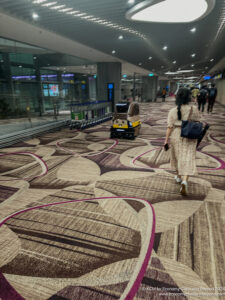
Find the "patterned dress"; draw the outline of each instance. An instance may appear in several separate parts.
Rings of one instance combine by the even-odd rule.
[[[181,137],[181,121],[178,120],[177,111],[177,106],[169,111],[168,118],[168,127],[173,128],[170,139],[170,146],[171,150],[170,152],[171,158],[170,162],[172,168],[179,172],[177,173],[182,176],[189,175],[189,176],[197,174],[196,161],[196,150],[197,140],[193,140]],[[192,105],[182,105],[181,110],[182,120],[186,120],[188,119],[194,121],[200,121],[200,115],[197,107]],[[192,112],[190,111],[192,106]],[[190,113],[190,118],[189,116]]]

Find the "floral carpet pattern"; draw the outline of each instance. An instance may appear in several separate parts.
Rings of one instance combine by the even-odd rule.
[[[110,122],[82,131],[64,129],[54,133],[50,133],[0,150],[0,300],[73,300],[152,299],[156,300],[167,299],[225,299],[225,108],[216,103],[213,115],[204,114],[201,120],[210,124],[210,129],[199,147],[196,155],[198,170],[198,176],[190,178],[188,196],[181,196],[169,163],[169,153],[162,149],[167,123],[167,113],[174,105],[174,99],[170,98],[164,103],[140,103],[142,126],[140,134],[135,140],[115,140],[109,139]]]

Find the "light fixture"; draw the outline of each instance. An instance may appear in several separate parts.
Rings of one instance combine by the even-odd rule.
[[[40,17],[39,16],[37,13],[33,13],[32,16],[33,19],[36,20]]]
[[[176,61],[173,61],[173,64],[176,64]]]
[[[135,2],[135,0],[128,0],[128,4],[134,4]]]
[[[127,78],[127,75],[125,74],[124,73],[123,78]]]
[[[187,73],[195,71],[193,70],[182,70],[179,68],[180,69],[176,72],[181,73]]]
[[[17,66],[20,68],[22,68],[22,65]]]
[[[143,64],[141,62],[137,65],[141,66]]]
[[[115,54],[117,52],[114,50],[113,49],[112,54]]]
[[[164,74],[168,75],[172,75],[179,74],[179,72],[171,72],[169,71]]]
[[[151,56],[147,58],[150,60],[153,58]]]
[[[72,11],[74,9],[72,8],[62,8],[64,9],[60,9],[59,12],[65,12]]]
[[[58,3],[57,2],[58,1],[53,2],[42,4],[43,7],[49,7],[54,5]]]
[[[49,7],[54,10],[58,10],[63,8],[67,5],[57,5],[59,6],[55,6]]]
[[[37,0],[33,1],[33,4],[40,4],[47,1],[48,0]]]
[[[195,27],[190,30],[193,34],[194,33],[196,32],[196,28]]]
[[[164,46],[163,49],[165,51],[169,48],[166,46]]]
[[[196,65],[192,64],[191,67],[194,67]]]
[[[117,38],[120,40],[122,40],[124,38],[123,35],[121,35]]]
[[[210,58],[210,62],[213,62],[214,61],[213,57],[211,60]]]
[[[82,11],[77,10],[73,10],[65,4],[60,5],[60,1],[56,1],[46,2],[50,0],[30,0],[28,1],[33,1],[32,3],[52,10],[56,10],[62,13],[69,15],[69,16],[79,18],[88,22],[90,22],[107,27],[116,29],[124,32],[128,32],[144,40],[148,40],[147,36],[146,36],[140,32],[129,27],[121,26],[120,24],[114,23],[106,19],[102,19],[93,15],[89,15],[89,14]],[[123,39],[123,36],[122,38],[119,39]]]
[[[36,58],[38,57],[33,57],[34,60],[38,59]]]
[[[193,57],[193,59],[196,55],[194,52],[192,55],[191,53],[191,57]]]
[[[153,73],[149,73],[148,75],[149,77],[153,77],[155,75]]]
[[[130,20],[149,22],[172,23],[189,23],[203,18],[209,14],[213,9],[215,5],[215,0],[162,0],[146,0],[136,5],[127,12],[126,17]]]

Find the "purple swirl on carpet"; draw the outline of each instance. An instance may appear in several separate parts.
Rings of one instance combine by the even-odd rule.
[[[0,271],[0,296],[1,300],[24,300],[26,299],[22,297],[9,283],[2,273]]]

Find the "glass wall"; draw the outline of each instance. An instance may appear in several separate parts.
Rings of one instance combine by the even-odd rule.
[[[43,117],[52,116],[55,118],[66,116],[70,117],[71,113],[79,113],[82,118],[87,118],[87,111],[89,119],[91,115],[95,116],[101,112],[111,111],[110,103],[100,103],[96,102],[96,75],[90,73],[82,74],[82,68],[93,63],[86,60],[58,53],[54,53],[48,50],[25,44],[0,38],[0,119],[13,118],[29,118],[41,116]],[[90,112],[89,108],[87,109],[92,103],[95,108]]]

